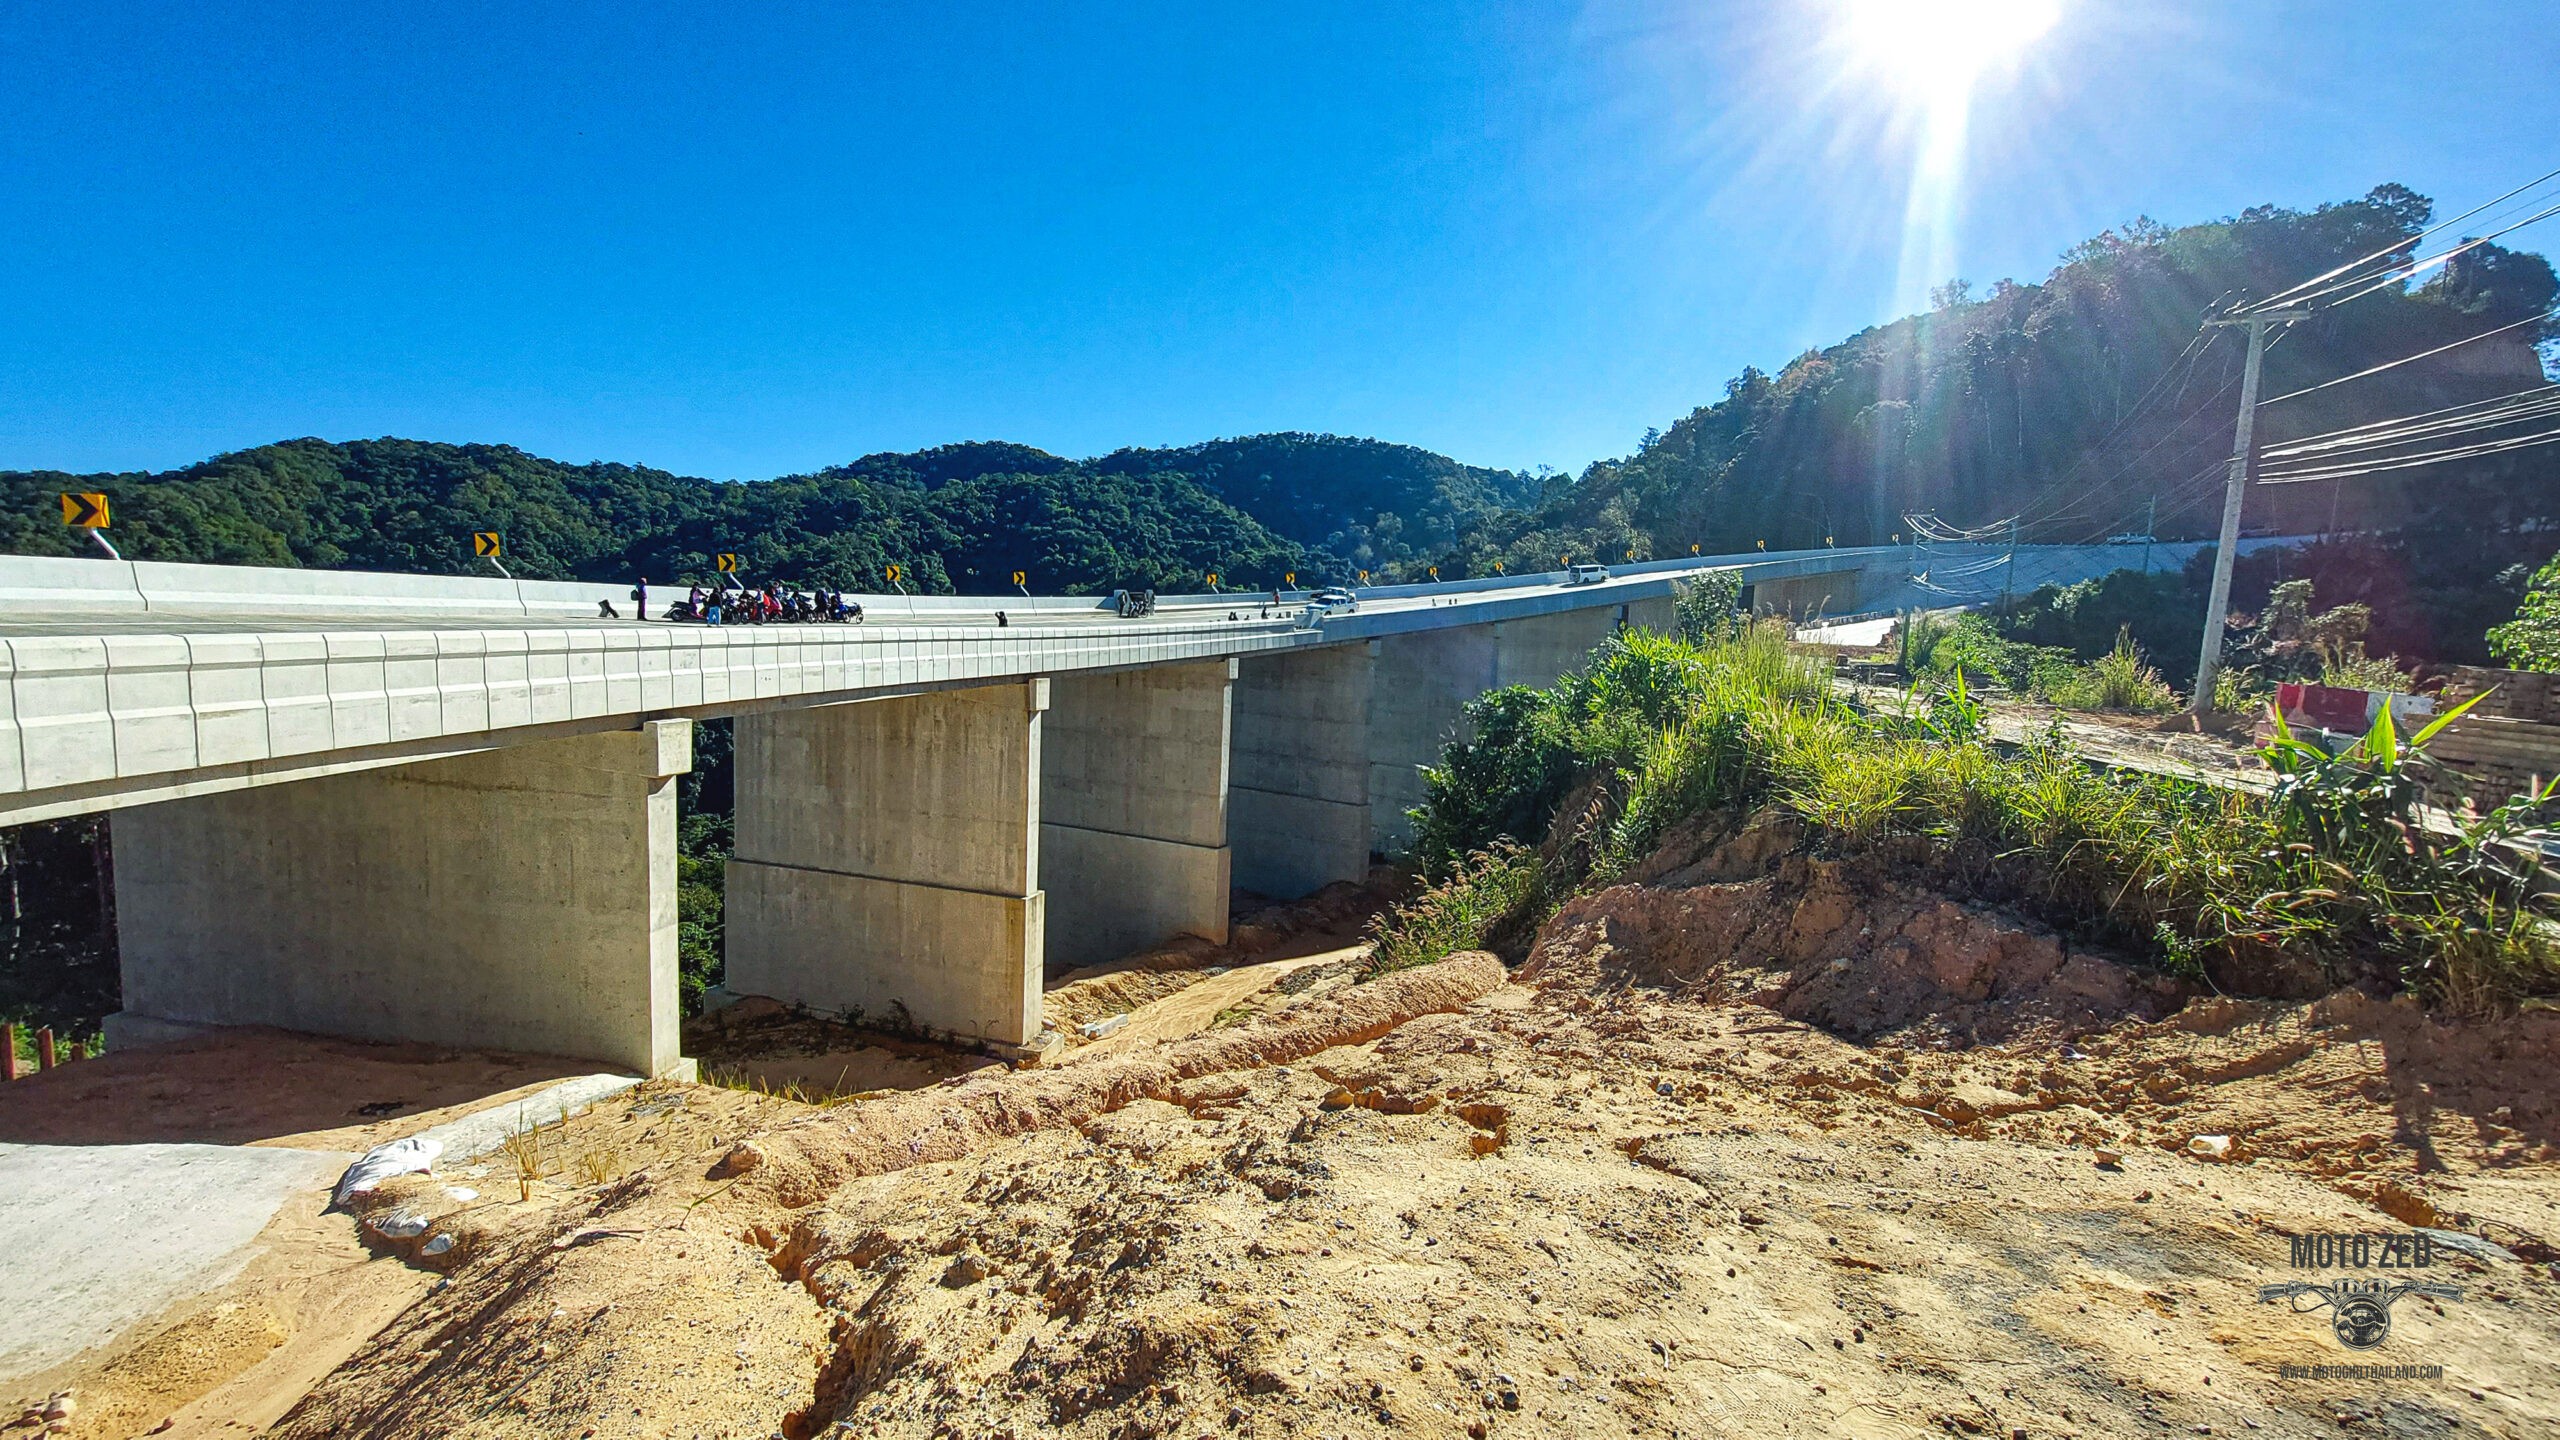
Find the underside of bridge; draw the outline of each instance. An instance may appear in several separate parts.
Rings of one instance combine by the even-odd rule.
[[[1499,686],[1550,684],[1620,625],[1669,627],[1672,602],[1663,597],[1295,650],[1087,672],[751,712],[736,717],[734,846],[725,881],[727,990],[1003,1048],[1037,1042],[1044,977],[1188,935],[1222,943],[1235,889],[1283,901],[1365,877],[1375,858],[1406,848],[1425,768],[1465,726],[1467,702]],[[679,1068],[675,974],[675,777],[690,767],[691,722],[680,721],[138,807],[114,821],[126,999],[114,1043],[130,1045],[205,1025],[245,1024],[578,1056],[653,1075]]]

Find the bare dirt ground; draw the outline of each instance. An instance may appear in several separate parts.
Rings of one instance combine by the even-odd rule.
[[[696,1132],[714,1141],[594,1185],[565,1182],[398,1242],[447,1281],[326,1379],[276,1428],[281,1436],[1029,1436],[2482,1434],[2560,1434],[2560,1016],[2454,1024],[2352,993],[2296,1004],[2197,995],[2009,920],[1739,847],[1568,905],[1515,973],[1480,955],[1358,984],[1330,969],[1183,1039],[1092,1048],[1049,1070],[974,1075],[820,1108],[755,1096]],[[2451,1287],[2398,1300],[2378,1349],[2344,1349],[2324,1311],[2261,1301],[2260,1286],[2341,1277],[2290,1266],[2295,1236],[2408,1233],[2434,1225],[2428,1269],[2344,1272]],[[2441,1374],[2294,1377],[2283,1366],[2442,1366]],[[560,1141],[635,1123],[599,1106]],[[374,1212],[438,1212],[424,1182]],[[701,1094],[663,1086],[635,1108]]]
[[[293,1437],[1618,1435],[2553,1434],[2560,1419],[2560,1014],[2455,1023],[2349,991],[2299,1003],[2221,999],[2123,966],[2024,924],[1841,870],[1750,829],[1564,908],[1515,971],[1482,954],[1362,982],[1333,941],[1366,901],[1344,895],[1239,936],[1257,949],[1187,947],[1060,980],[1078,1046],[1057,1066],[1019,1072],[868,1040],[886,1056],[948,1073],[815,1104],[740,1089],[655,1083],[554,1127],[472,1176],[409,1177],[283,1256],[386,1276],[358,1290],[229,1291],[92,1379],[69,1434],[134,1434],[177,1409],[171,1433],[271,1433]],[[2397,1300],[2378,1348],[2342,1347],[2326,1310],[2261,1300],[2261,1286],[2340,1277],[2449,1286]],[[2433,1226],[2427,1269],[2298,1270],[2296,1236],[2407,1234]],[[2293,1376],[2285,1366],[2442,1366],[2440,1373]],[[280,1361],[277,1333],[332,1335]]]

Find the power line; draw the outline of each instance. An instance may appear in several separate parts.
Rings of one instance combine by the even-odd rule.
[[[2333,479],[2405,469],[2506,452],[2560,441],[2560,428],[2526,436],[2363,464],[2284,472],[2260,477],[2260,484],[2278,484]]]
[[[2374,277],[2361,277],[2315,293],[2298,303],[2307,304],[2343,290],[2353,289],[2353,293],[2313,308],[2322,310],[2333,308],[2385,288],[2402,284],[2419,274],[2444,264],[2457,256],[2513,231],[2560,214],[2560,205],[2552,205],[2533,215],[2485,235],[2469,238],[2453,248],[2422,260],[2415,260]]]
[[[2429,350],[2259,402],[2261,408],[2363,378],[2438,355],[2471,343],[2526,326],[2544,323],[2550,316],[2536,315]]]
[[[2437,410],[2367,423],[2299,438],[2260,452],[2260,458],[2278,461],[2341,451],[2364,451],[2453,436],[2466,436],[2479,430],[2499,430],[2560,411],[2560,384],[2543,384],[2539,387]]]
[[[2243,312],[2274,307],[2305,290],[2323,285],[2375,261],[2392,256],[2404,249],[2411,249],[2428,238],[2559,177],[2560,169],[2556,169],[2448,220],[2433,225],[2413,236],[2338,267],[2244,308]]]
[[[2100,488],[2122,479],[2197,420],[2224,402],[2239,382],[2236,376],[2227,379],[2193,409],[2167,428],[2162,435],[2142,450],[2119,460],[2112,470],[2062,507],[2029,518],[2034,523],[2051,523],[2069,518],[2097,497]],[[2170,464],[2178,463],[2198,446],[2219,438],[2209,431],[2191,439],[2170,453]]]
[[[2165,365],[2151,387],[2107,432],[2083,451],[2078,461],[2023,502],[2017,517],[2021,525],[2041,523],[2069,512],[2069,503],[2060,511],[2039,511],[2104,453],[2104,447],[2133,423],[2160,396],[2181,358],[2187,362],[2177,389],[2180,398],[2215,340],[2219,340],[2219,331],[2200,327],[2196,336]],[[2216,402],[2212,400],[2178,420],[2158,441],[2118,467],[2099,483],[2115,480]],[[2222,388],[2227,389],[2232,382],[2226,380]]]
[[[2387,420],[2362,420],[2354,425],[2342,425],[2336,430],[2319,430],[2316,436],[2295,436],[2265,454],[2281,454],[2281,448],[2295,448],[2336,436],[2357,436],[2365,430],[2377,430],[2385,425],[2408,425],[2440,415],[2459,415],[2470,410],[2481,410],[2560,391],[2560,384],[2529,384],[2523,389],[2511,389],[2504,395],[2492,395],[2486,400],[2466,400],[2458,405],[2446,405],[2440,410],[2421,410],[2413,415],[2395,415]]]
[[[2218,459],[2205,467],[2143,497],[2142,503],[2118,511],[2102,524],[2078,534],[2074,540],[2065,543],[2090,544],[2118,532],[2118,527],[2131,521],[2134,515],[2147,511],[2171,513],[2201,497],[2225,474],[2226,462]]]

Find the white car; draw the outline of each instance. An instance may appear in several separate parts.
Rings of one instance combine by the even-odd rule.
[[[1574,586],[1600,583],[1610,578],[1610,571],[1604,566],[1586,563],[1569,565],[1566,571],[1566,577],[1562,583],[1569,586]]]

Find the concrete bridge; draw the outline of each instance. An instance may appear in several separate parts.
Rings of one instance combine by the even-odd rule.
[[[236,1024],[570,1055],[655,1074],[677,1071],[675,793],[699,718],[735,719],[736,815],[726,914],[729,988],[1013,1046],[1038,1036],[1043,970],[1108,958],[1182,933],[1224,939],[1231,886],[1286,899],[1365,874],[1373,854],[1401,848],[1421,777],[1475,696],[1502,685],[1551,683],[1619,625],[1669,627],[1678,583],[1706,570],[1737,569],[1765,609],[1843,612],[1904,579],[1905,551],[1878,547],[1623,565],[1596,585],[1549,574],[1364,590],[1356,613],[1314,614],[1301,594],[1165,596],[1152,616],[1128,619],[1088,598],[863,597],[870,623],[717,628],[598,618],[601,600],[631,614],[623,586],[0,557],[0,824],[111,810],[124,1009],[108,1026],[118,1047]]]

